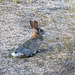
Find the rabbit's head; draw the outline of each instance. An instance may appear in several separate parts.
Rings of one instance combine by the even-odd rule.
[[[38,28],[38,22],[36,21],[31,21],[30,19],[30,24],[33,29],[34,27],[34,33],[32,37],[32,38],[38,36],[42,36],[44,34],[44,30],[40,28]]]

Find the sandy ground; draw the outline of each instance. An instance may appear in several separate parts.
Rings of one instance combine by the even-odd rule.
[[[75,8],[74,1],[72,6],[71,2],[69,5],[69,2],[62,2],[58,0],[38,0],[30,2],[22,2],[23,0],[20,2],[22,3],[9,2],[8,0],[6,1],[1,1],[0,4],[0,75],[75,75],[75,13],[74,6]],[[43,29],[45,31],[44,38],[42,45],[41,45],[38,53],[32,57],[28,58],[18,58],[10,57],[9,54],[13,52],[13,50],[23,43],[24,42],[29,39],[30,39],[33,34],[33,30],[30,26],[29,20],[37,20],[39,24],[39,27]]]

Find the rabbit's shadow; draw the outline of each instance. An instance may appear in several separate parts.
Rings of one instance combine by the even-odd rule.
[[[33,56],[45,55],[54,53],[54,50],[52,49],[39,49],[36,53],[36,54],[32,56],[35,57]]]

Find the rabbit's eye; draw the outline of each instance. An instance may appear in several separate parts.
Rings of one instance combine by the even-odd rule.
[[[43,30],[41,29],[38,31],[43,32]]]
[[[43,30],[40,30],[41,33]]]
[[[14,53],[17,54],[17,52]]]

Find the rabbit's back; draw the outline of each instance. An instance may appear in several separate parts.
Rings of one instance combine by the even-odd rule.
[[[21,53],[22,50],[29,49],[33,55],[34,54],[36,53],[36,52],[39,48],[42,41],[41,39],[33,38],[35,39],[30,39],[28,40],[17,48],[16,50],[20,51]]]

